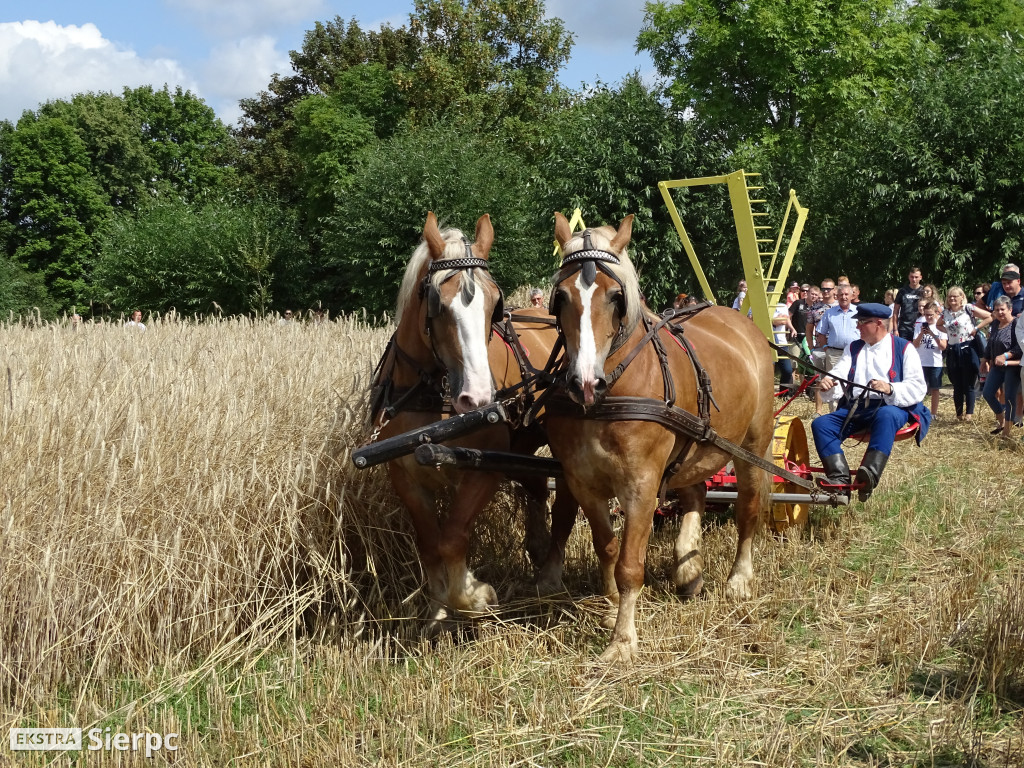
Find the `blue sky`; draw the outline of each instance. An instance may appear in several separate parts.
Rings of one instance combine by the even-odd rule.
[[[356,18],[363,28],[406,24],[414,5],[410,0],[106,0],[5,0],[0,11],[0,118],[16,121],[24,109],[36,109],[41,103],[86,91],[114,91],[143,84],[181,86],[201,96],[225,122],[232,123],[239,117],[238,100],[264,90],[274,72],[290,73],[288,52],[301,47],[303,34],[318,21]],[[569,88],[600,80],[612,84],[636,69],[646,77],[654,75],[650,56],[634,54],[635,39],[643,21],[644,0],[546,0],[547,15],[561,17],[576,38],[571,60],[559,77]]]

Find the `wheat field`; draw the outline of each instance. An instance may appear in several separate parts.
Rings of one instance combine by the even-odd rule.
[[[643,660],[628,669],[604,669],[594,662],[606,640],[586,524],[578,524],[569,546],[564,599],[531,599],[516,491],[506,487],[478,522],[472,565],[503,595],[504,610],[431,641],[419,638],[420,574],[410,529],[381,468],[359,473],[350,466],[349,452],[366,440],[364,388],[389,332],[356,316],[319,326],[258,321],[153,322],[144,334],[108,322],[83,326],[10,324],[0,327],[2,402],[0,406],[0,711],[5,727],[72,727],[180,734],[180,747],[152,759],[192,766],[446,765],[1017,766],[1024,764],[1024,570],[1021,566],[1024,454],[1019,444],[991,438],[984,404],[974,425],[940,417],[923,448],[901,443],[873,500],[841,510],[815,509],[808,527],[781,538],[762,533],[756,543],[757,598],[734,606],[721,599],[736,535],[726,511],[712,511],[705,522],[706,596],[682,603],[670,589],[673,521],[651,539],[648,586],[637,608]],[[15,753],[0,744],[0,765],[114,765],[151,763],[139,752]],[[810,404],[798,402],[795,412],[810,420]]]

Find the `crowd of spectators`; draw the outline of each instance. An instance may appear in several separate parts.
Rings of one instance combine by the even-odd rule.
[[[1021,428],[1024,411],[1021,381],[1021,361],[1024,344],[1024,320],[1016,320],[1024,309],[1024,297],[1019,266],[1010,262],[1003,266],[996,281],[978,283],[968,291],[956,284],[943,291],[933,283],[926,283],[921,269],[915,266],[908,271],[906,285],[885,291],[881,303],[892,311],[885,325],[888,332],[909,342],[917,349],[927,385],[926,403],[934,416],[939,413],[944,374],[952,390],[953,410],[958,421],[973,421],[979,391],[995,416],[992,434],[1011,435],[1014,428]],[[819,284],[791,282],[776,308],[772,322],[777,342],[824,371],[834,368],[849,344],[859,338],[856,308],[861,303],[860,290],[844,274],[835,279],[825,278]],[[781,357],[777,369],[783,389],[794,387],[794,372],[789,360]],[[746,294],[747,284],[741,281],[732,307],[739,309]],[[807,393],[814,397],[818,414],[828,407],[813,388]]]

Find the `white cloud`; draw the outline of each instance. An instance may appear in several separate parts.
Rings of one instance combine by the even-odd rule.
[[[283,26],[316,18],[325,8],[324,0],[166,0],[170,6],[185,12],[195,23],[209,33],[221,37],[235,37],[274,31]]]
[[[173,59],[142,59],[132,50],[120,48],[104,37],[94,24],[60,26],[54,22],[23,21],[0,23],[0,118],[16,121],[25,109],[34,110],[46,101],[72,97],[75,93],[109,91],[119,94],[123,88],[150,84],[157,88],[166,84],[196,91],[196,84]]]
[[[546,5],[546,16],[561,18],[568,29],[575,34],[576,46],[588,47],[607,45],[632,48],[643,22],[646,0],[592,0],[584,7],[576,0],[549,0]]]
[[[207,61],[203,64],[204,98],[215,110],[218,116],[226,123],[235,122],[241,114],[238,104],[238,99],[254,96],[267,88],[273,74],[290,75],[292,71],[288,55],[277,50],[274,39],[268,36],[246,38],[214,46]]]

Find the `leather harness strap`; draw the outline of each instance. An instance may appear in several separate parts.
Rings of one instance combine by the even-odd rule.
[[[711,427],[692,413],[650,398],[619,396],[607,396],[598,404],[585,410],[562,392],[551,397],[548,408],[562,412],[571,411],[573,416],[588,419],[615,421],[635,420],[653,422],[702,444],[711,444],[734,457],[777,475],[794,484],[811,491],[822,491],[814,483],[781,467],[721,436]]]

